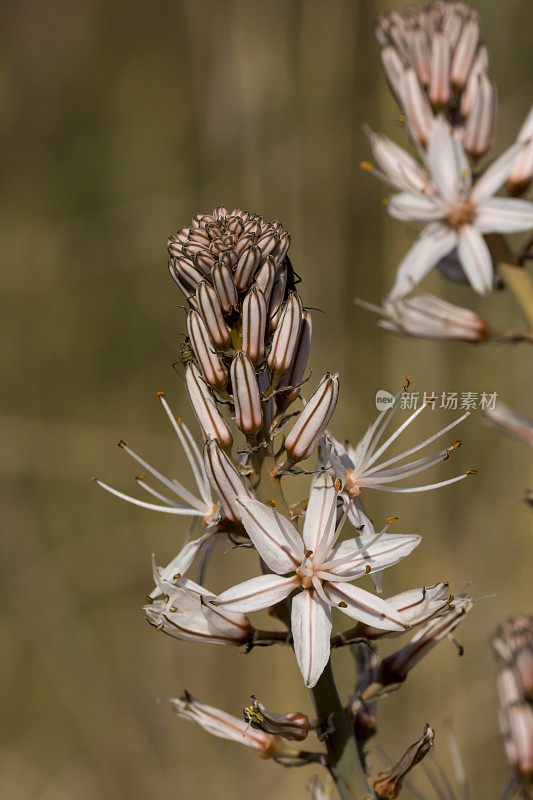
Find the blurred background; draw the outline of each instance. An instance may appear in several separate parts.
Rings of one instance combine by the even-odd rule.
[[[163,389],[175,410],[192,423],[179,370],[172,369],[185,326],[180,296],[167,271],[165,245],[168,234],[221,202],[280,219],[292,235],[291,255],[305,304],[316,307],[312,386],[327,368],[342,373],[342,396],[331,428],[337,437],[358,438],[375,413],[374,396],[379,387],[395,391],[408,373],[419,392],[494,392],[518,411],[531,414],[532,360],[526,345],[481,347],[400,340],[377,329],[373,315],[352,305],[354,294],[379,303],[416,232],[387,217],[381,201],[388,191],[358,166],[370,153],[361,125],[365,122],[404,143],[406,138],[379,68],[372,27],[375,14],[402,3],[302,0],[180,0],[153,2],[23,1],[1,4],[0,128],[2,137],[0,279],[3,297],[1,367],[3,386],[0,461],[2,471],[1,620],[3,700],[0,793],[7,800],[199,798],[305,798],[304,782],[316,769],[284,770],[237,745],[213,738],[154,701],[188,691],[237,715],[252,691],[272,710],[311,710],[290,649],[258,649],[246,657],[234,649],[181,643],[153,632],[139,608],[151,586],[150,553],[165,564],[184,541],[186,521],[130,507],[88,483],[95,473],[119,489],[135,491],[135,467],[114,444],[120,436],[169,474],[188,480],[187,467],[154,394]],[[424,533],[423,543],[409,560],[386,575],[385,594],[449,578],[455,590],[470,581],[473,595],[496,594],[479,602],[457,633],[465,655],[445,641],[413,673],[402,690],[381,702],[379,743],[397,758],[430,721],[437,731],[437,756],[449,767],[443,723],[451,718],[463,752],[473,799],[497,796],[507,773],[497,725],[493,666],[487,638],[497,621],[531,606],[531,512],[518,498],[533,481],[531,450],[487,427],[476,413],[459,431],[464,447],[432,473],[436,481],[476,466],[480,476],[437,492],[418,495],[367,494],[367,507],[378,523],[391,513],[399,515],[398,531]],[[496,150],[511,144],[531,102],[531,0],[478,1],[500,98]],[[509,328],[521,325],[511,299],[501,292],[483,300],[433,274],[424,285]],[[217,591],[256,569],[247,553],[221,553],[208,585]],[[333,655],[344,696],[354,688],[350,653]],[[449,423],[453,412],[437,409],[419,421],[415,437]]]

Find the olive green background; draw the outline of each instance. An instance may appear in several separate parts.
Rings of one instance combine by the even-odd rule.
[[[178,695],[184,686],[200,698],[237,714],[252,691],[274,711],[311,709],[290,649],[258,649],[246,657],[234,649],[181,643],[153,632],[139,608],[151,584],[149,554],[165,563],[183,542],[187,522],[127,506],[88,483],[94,472],[123,490],[134,489],[135,466],[113,444],[120,436],[170,474],[190,482],[183,458],[154,394],[162,388],[176,411],[192,422],[179,372],[171,369],[185,325],[180,296],[166,272],[166,235],[221,202],[280,219],[292,234],[291,254],[306,305],[316,308],[312,387],[326,369],[341,373],[341,398],[331,429],[339,437],[358,438],[375,413],[374,394],[379,387],[395,390],[409,373],[417,391],[494,391],[520,412],[531,413],[531,355],[526,346],[475,346],[404,341],[378,330],[373,315],[353,307],[355,293],[377,303],[391,284],[396,265],[417,231],[388,218],[381,202],[388,190],[357,166],[370,155],[362,124],[367,123],[405,143],[405,136],[381,75],[373,35],[373,18],[385,3],[313,0],[132,2],[80,0],[70,3],[21,1],[1,5],[0,128],[2,135],[0,281],[4,300],[1,327],[3,513],[0,670],[3,687],[0,794],[8,800],[131,800],[215,797],[219,800],[305,798],[304,782],[316,769],[284,770],[239,746],[214,738],[155,704],[156,698]],[[531,512],[517,498],[533,481],[531,450],[484,425],[476,413],[461,429],[464,447],[430,474],[438,481],[475,465],[480,476],[437,492],[418,495],[366,494],[367,506],[377,522],[397,513],[397,531],[424,533],[419,550],[385,577],[386,594],[448,578],[456,590],[471,580],[474,595],[496,594],[479,601],[459,632],[464,658],[446,641],[413,674],[401,691],[380,702],[380,745],[396,757],[421,733],[425,721],[437,728],[437,756],[449,767],[443,720],[453,720],[469,776],[472,799],[497,797],[506,769],[497,726],[493,667],[487,637],[496,622],[531,605]],[[528,0],[478,3],[500,97],[497,150],[511,144],[530,102],[532,6]],[[424,285],[510,328],[521,324],[511,299],[502,292],[483,300],[433,274]],[[207,582],[216,591],[255,573],[250,553],[221,551]],[[354,683],[349,652],[333,655],[340,687],[347,697]],[[437,409],[418,422],[414,437],[447,424],[453,414]],[[293,483],[288,492],[297,500],[304,486]]]

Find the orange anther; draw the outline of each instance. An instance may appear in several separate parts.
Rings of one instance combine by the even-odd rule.
[[[275,500],[271,499],[268,499],[266,505],[267,505],[273,508],[274,508],[277,506],[277,502]]]
[[[173,579],[176,580],[180,579],[182,577],[181,573],[176,573],[175,575],[174,573]]]
[[[367,564],[365,570],[366,568],[366,574],[370,573],[371,569],[371,566]]]
[[[373,169],[373,165],[371,162],[365,161],[361,161],[360,164],[360,168],[366,171],[372,171]]]
[[[458,448],[462,445],[462,441],[461,440],[457,440],[454,444],[453,446],[455,450],[456,449]]]
[[[477,475],[478,473],[478,471],[474,469],[470,469],[466,471],[466,475]]]
[[[125,442],[121,439],[119,439],[116,443],[117,446],[120,447],[121,447],[125,445]]]
[[[341,489],[342,485],[342,481],[339,479],[337,479],[335,483],[335,490],[338,491]]]
[[[391,525],[397,521],[398,521],[398,517],[396,516],[392,516],[388,518],[387,519],[387,524],[390,525]]]
[[[90,479],[90,482],[96,482],[100,479],[98,477],[94,476],[93,475]]]
[[[348,606],[346,602],[345,601],[341,601],[338,603],[338,607],[341,608],[347,608]]]
[[[158,391],[156,394],[156,396],[159,400],[162,397],[164,397],[164,393],[162,391]]]

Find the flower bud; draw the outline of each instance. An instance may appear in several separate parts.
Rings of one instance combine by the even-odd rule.
[[[285,441],[285,448],[289,460],[293,462],[303,460],[312,454],[330,419],[337,403],[339,384],[338,374],[331,375],[327,372],[318,388],[307,403]]]
[[[187,296],[195,292],[199,283],[203,280],[203,275],[194,265],[190,259],[182,257],[171,258],[168,263],[170,274],[173,279]]]
[[[279,740],[275,737],[264,732],[251,729],[244,721],[219,709],[200,702],[191,696],[188,692],[184,692],[183,697],[170,699],[171,709],[180,716],[197,723],[208,732],[218,737],[234,741],[254,749],[261,758],[269,758],[275,755],[278,748]]]
[[[265,298],[265,302],[268,306],[270,299],[275,277],[276,271],[272,257],[267,257],[265,261],[256,273],[254,281],[256,285],[260,290]]]
[[[242,320],[242,349],[249,357],[253,363],[257,363],[264,356],[265,342],[266,318],[267,309],[264,296],[257,286],[252,285],[245,298],[243,303]]]
[[[304,375],[310,351],[312,335],[312,322],[311,315],[308,311],[304,311],[302,315],[302,321],[299,338],[293,363],[291,368],[283,377],[279,384],[279,388],[287,387],[287,391],[277,394],[276,398],[278,408],[282,408],[288,406],[299,396]]]
[[[533,178],[533,105],[519,133],[517,140],[519,142],[525,143],[523,150],[518,156],[511,173],[506,183],[506,187],[509,193],[514,196],[518,196],[524,193],[528,188]]]
[[[214,344],[210,337],[206,326],[200,314],[194,310],[189,312],[187,320],[188,331],[190,340],[196,359],[205,379],[210,386],[215,389],[220,389],[226,386],[228,378],[228,373],[224,365],[215,350]]]
[[[268,365],[272,374],[280,376],[290,368],[293,362],[298,341],[302,320],[302,301],[297,293],[293,292],[284,305],[280,314],[279,321],[273,336],[271,349],[268,358]]]
[[[204,276],[209,277],[212,269],[215,263],[215,258],[209,253],[205,251],[201,252],[198,252],[194,258],[194,262],[196,266],[204,275]]]
[[[238,298],[232,272],[229,266],[223,262],[219,262],[213,268],[211,274],[213,282],[222,310],[227,313],[238,307]]]
[[[289,248],[290,244],[290,234],[285,232],[281,233],[278,244],[271,254],[274,260],[275,267],[282,265]]]
[[[401,759],[385,772],[379,773],[373,785],[374,792],[378,798],[389,799],[393,799],[399,796],[403,781],[408,773],[427,755],[434,743],[435,733],[429,724],[426,724],[423,735],[419,740],[409,747]]]
[[[486,48],[483,44],[479,49],[476,56],[469,75],[467,83],[461,95],[460,112],[462,117],[466,119],[472,111],[479,85],[479,75],[483,72],[489,75],[489,62],[488,53]]]
[[[380,54],[382,66],[390,88],[399,103],[403,105],[403,76],[405,68],[401,58],[396,50],[393,46],[386,46],[381,50]]]
[[[479,76],[477,89],[472,110],[467,119],[462,140],[463,147],[468,154],[475,158],[480,157],[489,151],[492,142],[496,113],[496,89],[493,80],[483,71]]]
[[[276,327],[279,320],[279,315],[285,296],[287,281],[287,268],[283,265],[279,269],[275,278],[270,297],[270,301],[267,314],[269,332],[272,332]]]
[[[260,730],[266,733],[272,734],[291,741],[302,741],[307,737],[309,730],[309,719],[305,714],[298,712],[291,712],[287,714],[279,714],[267,711],[264,705],[260,703],[254,695],[251,695],[252,702],[250,706],[243,708],[243,715],[246,723],[256,730]]]
[[[257,245],[261,250],[263,258],[271,254],[276,248],[279,242],[279,236],[272,230],[268,230],[267,232],[260,236]]]
[[[239,258],[235,272],[234,279],[236,287],[239,291],[243,291],[249,284],[260,263],[262,256],[261,249],[256,245],[252,245],[243,251]]]
[[[190,403],[202,430],[204,440],[211,439],[217,439],[223,448],[231,448],[233,440],[230,429],[222,417],[210,390],[202,377],[198,367],[190,362],[185,369],[185,379],[187,392]]]
[[[412,52],[412,59],[418,78],[423,86],[427,87],[430,82],[430,72],[433,65],[427,39],[424,31],[419,28],[409,31],[410,48]]]
[[[436,32],[433,38],[431,60],[431,81],[429,87],[429,97],[433,106],[439,108],[446,105],[450,98],[451,89],[450,80],[450,44],[448,39],[444,34]]]
[[[430,104],[426,94],[423,91],[417,76],[413,68],[409,68],[404,71],[402,78],[402,93],[404,108],[408,126],[410,133],[414,140],[425,146],[430,138],[433,128],[434,120]]]
[[[461,89],[465,86],[476,52],[479,40],[479,20],[474,16],[464,25],[456,47],[453,56],[451,68],[451,76],[453,84],[456,88]]]
[[[216,347],[225,348],[230,344],[230,332],[224,320],[220,303],[216,292],[212,285],[204,279],[199,285],[197,289],[197,303],[198,309],[205,323],[212,341]]]
[[[520,680],[516,670],[511,667],[505,667],[500,670],[498,677],[498,691],[500,707],[499,715],[501,732],[503,737],[506,754],[509,765],[523,776],[529,778],[533,777],[533,709],[524,696]]]
[[[233,360],[230,371],[235,411],[235,421],[240,430],[246,435],[253,435],[261,429],[263,422],[261,399],[254,367],[252,362],[246,354],[240,351]]]
[[[208,440],[204,447],[204,465],[211,484],[220,499],[225,516],[232,521],[240,522],[240,511],[236,501],[237,497],[244,495],[249,497],[253,496],[239,473],[228,456],[224,453],[216,440]]]
[[[429,586],[403,592],[387,599],[387,603],[399,612],[405,625],[412,627],[426,623],[445,612],[448,608],[450,603],[450,596],[448,592],[448,583],[444,582]],[[366,639],[373,640],[385,637],[393,637],[404,634],[406,632],[389,632],[363,624],[359,624],[353,633]]]

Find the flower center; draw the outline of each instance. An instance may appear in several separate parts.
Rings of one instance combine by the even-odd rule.
[[[311,588],[313,586],[312,579],[315,572],[320,568],[314,565],[313,552],[309,550],[305,552],[305,556],[300,565],[295,571],[300,580],[302,588],[307,589]]]
[[[358,484],[358,480],[359,476],[353,471],[348,471],[346,475],[344,486],[344,490],[353,498],[359,496],[361,492],[360,486]]]
[[[458,228],[464,225],[472,223],[476,216],[476,209],[474,204],[471,201],[467,200],[462,204],[449,207],[449,212],[446,221],[452,228]]]

